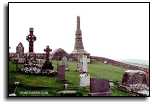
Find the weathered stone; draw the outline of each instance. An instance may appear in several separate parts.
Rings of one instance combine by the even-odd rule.
[[[78,57],[82,54],[84,54],[88,56],[91,55],[85,51],[84,48],[82,39],[82,35],[80,27],[80,16],[77,16],[77,27],[75,35],[76,37],[75,36],[75,41],[74,50],[72,52],[70,56],[74,59],[77,59],[78,61]]]
[[[90,81],[90,95],[93,96],[107,96],[111,95],[110,86],[109,81],[107,80],[98,79],[94,78],[91,78]]]
[[[33,33],[33,28],[31,28],[29,29],[30,33],[26,38],[29,43],[29,52],[33,52],[34,50],[34,41],[36,41],[36,37]]]
[[[57,71],[57,75],[58,79],[64,81],[65,79],[65,65],[60,65],[59,67],[58,65]]]
[[[125,72],[122,79],[122,84],[121,85],[127,89],[127,90],[136,92],[142,90],[148,90],[146,89],[150,86],[147,85],[147,81],[146,74],[144,71],[138,70],[129,70],[125,71]]]

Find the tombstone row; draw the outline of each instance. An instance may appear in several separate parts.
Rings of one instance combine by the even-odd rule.
[[[83,87],[90,86],[90,91],[89,95],[92,96],[110,96],[111,94],[109,81],[108,80],[104,80],[95,78],[90,78],[90,76],[88,72],[88,64],[87,66],[88,61],[87,56],[83,55],[79,62],[80,66],[79,71],[80,69],[79,73],[80,71],[80,86]],[[65,81],[65,76],[66,62],[67,62],[66,58],[61,59],[63,60],[62,65],[59,66],[57,72],[58,70],[58,74],[57,76],[59,80]]]

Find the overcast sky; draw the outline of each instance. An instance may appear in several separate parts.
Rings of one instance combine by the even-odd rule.
[[[26,41],[26,37],[29,33],[29,27],[34,27],[34,33],[37,39],[34,43],[34,52],[43,52],[44,48],[48,45],[54,50],[58,48],[63,48],[69,53],[73,52],[74,46],[76,26],[76,16],[80,16],[81,26],[83,41],[84,49],[92,55],[110,58],[113,59],[139,59],[148,60],[149,58],[149,11],[148,4],[134,3],[106,3],[82,4],[76,3],[78,4],[71,3],[67,4],[57,3],[35,3],[37,4],[31,3],[15,3],[13,4],[9,4],[9,46],[11,47],[10,52],[15,52],[17,46],[19,42],[22,42],[26,52],[28,52],[28,42]]]

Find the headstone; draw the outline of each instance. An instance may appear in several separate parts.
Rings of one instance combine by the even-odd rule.
[[[62,65],[65,65],[65,70],[68,70],[68,61],[66,56],[65,55],[62,59]]]
[[[127,88],[129,90],[135,91],[136,92],[142,90],[147,90],[147,86],[148,88],[146,81],[146,76],[144,71],[138,70],[129,70],[125,71],[125,72],[122,79],[122,86]]]
[[[87,73],[81,73],[80,76],[80,86],[83,87],[91,85],[90,84],[90,75]]]
[[[93,96],[109,96],[111,94],[110,89],[110,85],[108,80],[104,80],[95,78],[91,78],[90,81],[90,95]]]
[[[65,81],[65,65],[60,65],[59,67],[58,65],[57,75],[58,79],[63,81],[64,79]]]

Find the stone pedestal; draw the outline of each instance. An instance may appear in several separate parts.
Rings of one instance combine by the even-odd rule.
[[[80,76],[80,85],[81,87],[90,86],[90,75],[87,73],[81,73]]]

